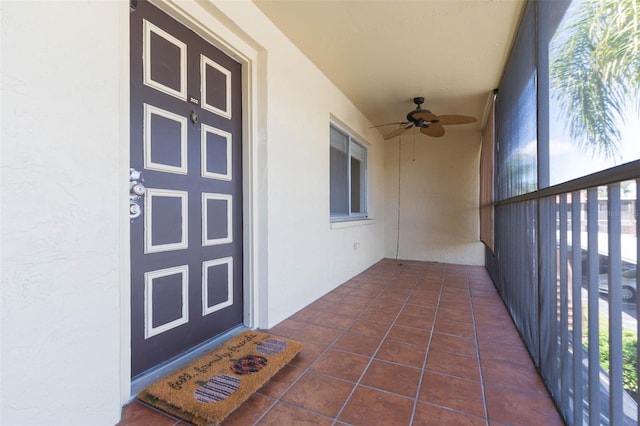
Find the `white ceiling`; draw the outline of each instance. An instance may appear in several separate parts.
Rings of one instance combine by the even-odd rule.
[[[422,95],[426,100],[423,107],[438,115],[449,114],[469,115],[478,118],[478,123],[459,126],[448,126],[447,131],[465,128],[479,129],[489,93],[497,87],[526,0],[417,0],[411,1],[389,0],[384,1],[364,0],[252,0],[307,57],[375,124],[404,121],[407,112],[416,107],[411,99]],[[383,133],[394,128],[385,126]]]

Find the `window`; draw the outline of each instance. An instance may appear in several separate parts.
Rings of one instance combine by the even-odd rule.
[[[640,35],[638,3],[634,0],[619,0],[615,2],[601,2],[593,0],[575,0],[570,2],[560,2],[543,6],[542,11],[562,18],[545,21],[546,27],[542,29],[546,37],[540,40],[541,52],[548,63],[546,73],[540,77],[548,80],[549,91],[547,115],[549,126],[549,184],[554,185],[640,159],[640,112],[638,101],[640,94],[640,68],[637,51]]]
[[[366,195],[367,179],[367,149],[346,133],[331,124],[330,131],[330,214],[331,220],[345,220],[359,218],[367,217],[367,199]]]
[[[537,98],[536,87],[535,38],[534,24],[535,25],[534,5],[527,8],[520,25],[523,29],[517,35],[503,77],[496,100],[495,110],[497,154],[497,200],[501,201],[535,191],[538,187],[537,175],[538,161],[537,154],[538,146],[536,120],[536,102]]]

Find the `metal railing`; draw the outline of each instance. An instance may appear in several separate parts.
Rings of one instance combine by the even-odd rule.
[[[634,293],[640,285],[637,271],[640,249],[640,230],[638,225],[640,201],[640,160],[602,172],[496,203],[495,253],[487,252],[487,267],[514,320],[529,351],[559,409],[569,424],[607,424],[618,425],[638,423],[637,366],[640,310]],[[621,208],[621,188],[635,186],[636,196],[632,203],[626,196],[625,216]],[[602,214],[602,200],[606,200],[606,218]]]

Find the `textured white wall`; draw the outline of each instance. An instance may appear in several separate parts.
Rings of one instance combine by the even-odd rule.
[[[405,134],[402,138],[400,201],[400,237],[398,258],[405,259],[473,265],[484,265],[484,250],[479,238],[479,179],[480,133],[455,129],[441,138],[432,138],[419,134]],[[396,254],[398,231],[398,160],[400,140],[396,138],[387,143],[385,152],[386,214],[385,230],[386,236],[385,251],[386,257],[395,258]]]
[[[1,272],[2,309],[1,318],[1,425],[76,424],[114,424],[119,420],[121,383],[120,344],[121,307],[120,303],[121,251],[124,242],[120,240],[122,181],[119,168],[122,143],[120,131],[120,49],[119,28],[123,16],[127,19],[126,4],[118,2],[33,2],[3,1],[2,6],[2,101],[1,190],[2,218],[0,238],[2,243]]]

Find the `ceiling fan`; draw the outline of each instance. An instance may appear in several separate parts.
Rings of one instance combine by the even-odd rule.
[[[400,125],[400,127],[385,136],[385,140],[391,139],[403,133],[413,127],[418,127],[423,134],[434,137],[441,137],[446,133],[443,125],[464,124],[472,123],[478,121],[474,117],[459,115],[444,115],[438,116],[426,109],[422,109],[420,105],[424,103],[424,97],[416,97],[412,100],[417,106],[415,110],[410,111],[407,115],[407,121],[382,124],[374,127],[380,127],[390,125]]]

